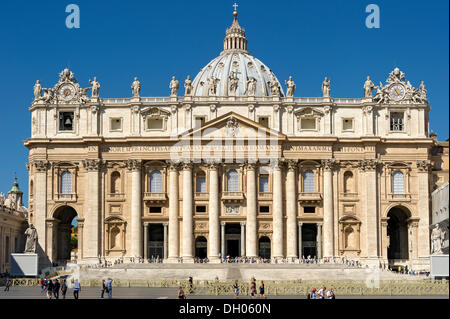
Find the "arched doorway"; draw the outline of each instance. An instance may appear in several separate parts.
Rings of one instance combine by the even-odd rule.
[[[62,206],[56,210],[53,216],[58,222],[54,226],[54,237],[53,249],[55,250],[54,254],[57,263],[63,263],[71,259],[71,252],[78,249],[78,225],[75,219],[78,215],[75,209],[69,206]]]
[[[266,236],[264,236],[259,239],[259,257],[269,259],[271,258],[271,245],[270,238]]]
[[[164,226],[161,224],[150,224],[148,228],[149,234],[148,257],[151,258],[155,258],[159,257],[161,259],[165,258],[164,257]]]
[[[405,211],[405,209],[399,206],[391,208],[387,215],[388,219],[387,232],[388,237],[389,235],[388,256],[388,260],[406,260],[409,258],[408,249],[408,224],[407,220],[409,216],[409,212]]]
[[[195,241],[195,257],[197,257],[201,259],[203,259],[207,257],[207,239],[203,236],[199,236],[201,237],[197,237]]]

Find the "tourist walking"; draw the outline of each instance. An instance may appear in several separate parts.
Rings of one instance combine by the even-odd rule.
[[[42,278],[40,281],[41,290],[41,294],[45,293],[44,292],[45,284],[45,282]]]
[[[312,291],[308,293],[307,299],[316,299],[316,290],[317,292],[316,288],[314,288],[311,290]]]
[[[177,299],[186,299],[186,297],[182,288],[183,287],[179,287],[177,294]]]
[[[106,291],[108,295],[108,299],[112,299],[112,279],[110,278],[108,278],[106,282]]]
[[[327,299],[335,299],[335,293],[334,295],[333,287],[330,287],[327,293]]]
[[[189,284],[189,293],[193,293],[193,277],[190,276],[188,280]]]
[[[12,282],[10,278],[8,277],[7,276],[5,284],[5,288],[4,291],[9,291],[9,289],[12,284]]]
[[[260,297],[260,299],[264,299],[262,298],[266,299],[264,286],[264,282],[262,280],[261,283],[259,287]]]
[[[235,297],[235,299],[238,299],[239,295],[239,289],[238,280],[235,280],[235,284],[233,285]]]
[[[81,290],[81,286],[78,280],[79,279],[75,279],[74,284],[73,290],[74,288],[73,294],[75,299],[78,299],[79,297],[79,291]]]
[[[64,300],[66,295],[67,289],[67,287],[66,280],[64,279],[61,285],[61,289],[62,297]]]
[[[58,280],[59,279],[55,279],[54,285],[53,287],[53,291],[55,299],[59,299],[60,284]]]
[[[101,285],[101,298],[104,298],[104,294],[106,290],[106,286],[105,281],[103,278]]]
[[[320,289],[317,295],[318,295],[318,299],[325,299],[325,295],[326,287],[324,287]]]
[[[47,280],[47,295],[48,299],[52,299],[53,292],[53,288],[54,286],[52,281],[51,280]]]
[[[252,282],[251,287],[251,299],[255,299],[256,291],[256,286],[255,282]]]

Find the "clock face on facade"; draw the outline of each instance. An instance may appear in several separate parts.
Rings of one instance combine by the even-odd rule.
[[[400,84],[395,84],[390,87],[389,92],[390,96],[393,100],[398,101],[404,98],[405,96],[406,91],[404,86]]]
[[[73,98],[75,94],[75,88],[71,85],[67,84],[62,86],[59,88],[59,95],[62,99],[67,100],[69,100]]]

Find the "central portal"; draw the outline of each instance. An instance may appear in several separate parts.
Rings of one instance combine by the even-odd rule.
[[[225,228],[225,241],[226,245],[225,249],[225,255],[230,257],[232,258],[237,257],[241,257],[240,253],[241,237],[240,232],[241,234],[241,228],[240,224],[227,224]]]

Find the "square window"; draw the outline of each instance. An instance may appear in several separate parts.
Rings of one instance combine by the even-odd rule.
[[[110,130],[113,131],[118,131],[122,130],[122,119],[120,118],[112,118],[110,124]]]
[[[348,119],[346,118],[342,120],[343,126],[343,131],[352,131],[353,129],[353,119]]]
[[[147,129],[150,130],[162,130],[164,124],[163,119],[159,118],[148,118],[147,121]]]
[[[304,213],[315,213],[315,207],[304,207]]]
[[[151,214],[156,213],[162,213],[162,207],[158,206],[151,206],[149,211],[150,211]]]
[[[202,205],[198,206],[196,206],[196,213],[206,213],[206,206]]]
[[[301,129],[304,130],[316,130],[316,119],[312,118],[302,118],[301,121]]]
[[[59,130],[62,131],[73,131],[73,124],[74,116],[74,112],[60,112],[59,115]]]
[[[258,119],[259,124],[261,124],[263,126],[268,128],[269,126],[269,117],[259,117],[259,121]]]
[[[390,130],[393,131],[404,131],[404,113],[402,112],[391,112],[390,115]]]
[[[270,206],[260,206],[259,208],[259,212],[264,214],[265,213],[270,213]]]

